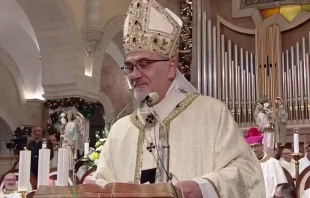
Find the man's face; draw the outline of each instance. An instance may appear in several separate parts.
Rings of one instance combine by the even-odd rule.
[[[16,186],[16,176],[12,173],[10,173],[6,175],[4,179],[4,185],[6,190],[13,190]]]
[[[34,133],[36,138],[42,138],[43,136],[43,131],[42,127],[35,127]]]
[[[264,149],[263,144],[253,144],[255,145],[250,145],[250,146],[253,150],[257,157],[258,158],[259,158],[263,155],[264,151]]]
[[[53,135],[52,134],[49,138],[49,139],[53,145],[54,146],[58,145],[57,144],[57,140],[55,136]]]
[[[285,161],[290,162],[291,162],[292,158],[291,153],[292,155],[292,150],[287,148],[284,148],[282,152],[282,155],[281,156]]]
[[[132,52],[126,56],[125,66],[123,67],[128,68],[132,68],[133,70],[131,74],[127,74],[128,78],[132,83],[134,91],[134,95],[137,100],[143,100],[149,93],[154,92],[158,92],[160,99],[164,98],[175,76],[176,72],[176,61],[166,59],[158,55],[152,53],[144,52]]]

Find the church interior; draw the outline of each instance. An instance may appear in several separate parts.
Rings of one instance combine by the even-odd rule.
[[[4,177],[6,173],[13,170],[18,176],[22,156],[17,154],[36,136],[35,131],[39,131],[54,144],[58,158],[62,156],[73,169],[63,170],[64,182],[71,186],[75,180],[83,184],[95,170],[96,163],[110,127],[120,118],[133,112],[140,104],[133,98],[131,81],[123,74],[121,68],[125,63],[123,47],[123,30],[124,16],[132,0],[0,0],[0,88],[1,92],[0,107],[0,189],[4,188]],[[265,108],[272,114],[272,127],[261,126],[263,130],[271,130],[275,135],[270,151],[275,158],[280,159],[284,150],[289,148],[294,161],[291,170],[284,171],[288,182],[293,184],[299,192],[298,197],[302,198],[301,193],[310,190],[309,167],[300,172],[301,164],[297,161],[306,156],[310,141],[310,72],[309,68],[310,40],[310,0],[273,0],[269,1],[239,0],[156,0],[159,4],[170,9],[182,19],[184,25],[181,32],[179,54],[179,70],[202,95],[213,97],[223,102],[230,111],[244,136],[251,127],[260,126],[258,119]],[[76,159],[83,156],[86,151],[91,153],[89,162],[82,174],[77,169],[84,165],[82,161],[72,163],[67,154],[58,149],[62,143],[61,139],[71,125],[83,139],[73,148]],[[56,161],[47,172],[50,185],[60,172]],[[38,181],[31,176],[31,191],[37,189]],[[30,160],[30,153],[24,153],[24,160]],[[19,175],[20,180],[28,180]]]

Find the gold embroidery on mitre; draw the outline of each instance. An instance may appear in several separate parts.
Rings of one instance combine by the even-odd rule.
[[[167,58],[171,58],[173,55],[177,54],[179,43],[178,44],[181,31],[182,22],[180,18],[179,23],[159,4],[154,0],[133,0],[131,4],[125,17],[124,29],[124,33],[123,38],[124,46],[123,44],[125,55],[131,52],[140,51],[150,52],[155,53]]]

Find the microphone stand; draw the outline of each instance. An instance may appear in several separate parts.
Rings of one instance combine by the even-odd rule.
[[[166,137],[165,140],[161,140],[162,149],[161,160],[162,158],[162,163],[160,169],[159,182],[162,183],[168,183],[171,179],[172,181],[172,175],[169,171],[170,152],[170,146],[168,140],[168,135],[167,130],[165,126],[154,111],[148,106],[148,102],[143,102],[144,106],[151,112],[164,129]]]

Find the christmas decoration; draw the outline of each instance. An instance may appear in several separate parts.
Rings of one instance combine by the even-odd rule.
[[[49,108],[50,109],[55,110],[58,108],[62,107],[66,108],[71,107],[76,107],[76,108],[85,118],[89,119],[93,116],[98,105],[95,103],[79,98],[74,97],[70,98],[67,98],[55,100],[47,100],[47,102],[45,102],[45,107]],[[47,121],[47,132],[51,135],[55,135],[58,140],[60,136],[60,131],[55,128],[55,124],[59,121],[59,117],[62,112],[63,114],[63,111],[57,111],[51,114],[50,114],[49,118]]]
[[[183,22],[183,27],[181,31],[180,42],[180,48],[179,46],[180,54],[179,58],[180,64],[180,70],[183,75],[190,81],[191,68],[192,54],[192,26],[193,8],[193,4],[192,0],[183,0],[181,6],[181,18]]]
[[[66,98],[58,100],[48,100],[45,104],[46,107],[53,110],[57,109],[59,107],[76,107],[78,110],[85,118],[90,119],[93,115],[97,107],[97,104],[86,100],[85,99],[72,97],[73,98]]]

